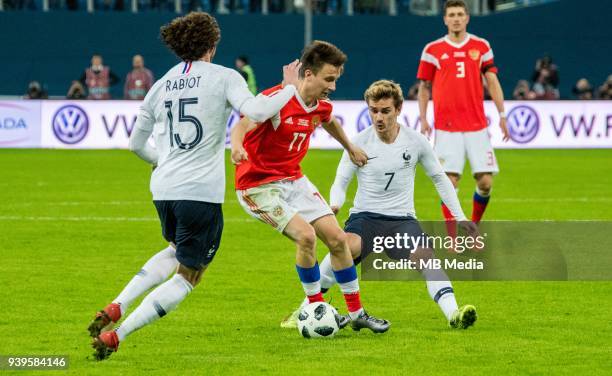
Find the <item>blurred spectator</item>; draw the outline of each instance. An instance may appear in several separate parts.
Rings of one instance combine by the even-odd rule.
[[[135,55],[132,62],[133,66],[133,70],[127,74],[124,87],[124,98],[134,100],[142,100],[153,85],[154,81],[152,72],[144,66],[144,58],[140,55]]]
[[[543,68],[537,76],[537,81],[533,85],[532,89],[535,94],[535,99],[539,99],[550,100],[559,99],[559,92],[557,88],[551,83],[551,77],[550,79],[551,72],[550,70]]]
[[[244,77],[247,82],[249,90],[255,95],[257,94],[257,87],[256,80],[254,72],[252,68],[249,64],[247,56],[242,55],[235,59],[235,66],[238,72]]]
[[[559,86],[559,78],[557,65],[553,64],[552,56],[546,55],[545,56],[537,60],[534,71],[532,75],[532,82],[534,83],[539,82],[546,86],[551,86],[555,89]]]
[[[407,99],[410,100],[417,100],[418,98],[418,89],[420,82],[421,81],[416,81],[408,90],[407,95]]]
[[[47,93],[46,91],[38,81],[31,81],[28,86],[28,87],[27,91],[24,97],[26,99],[47,99],[48,97]]]
[[[530,89],[529,84],[527,80],[519,80],[513,92],[513,99],[518,100],[529,100],[536,99],[536,94]]]
[[[612,75],[609,75],[606,82],[605,82],[599,87],[598,92],[598,98],[601,99],[608,99],[606,100],[612,99]]]
[[[91,67],[88,67],[83,73],[79,81],[87,87],[89,94],[88,99],[100,100],[101,99],[110,99],[110,86],[112,86],[119,82],[118,76],[111,71],[109,67],[103,65],[103,58],[99,55],[93,55],[91,61]]]
[[[582,100],[588,100],[593,99],[593,89],[589,81],[585,78],[580,78],[577,82],[572,90],[573,93],[577,99]]]
[[[74,82],[73,80],[66,96],[67,99],[76,99],[74,100],[86,99],[86,94],[84,86],[78,81],[74,80]]]

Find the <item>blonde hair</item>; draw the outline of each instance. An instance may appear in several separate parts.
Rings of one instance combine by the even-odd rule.
[[[390,80],[378,80],[370,85],[364,94],[365,101],[369,104],[370,100],[374,101],[378,101],[382,99],[392,98],[396,109],[401,108],[404,99],[402,91],[400,85]]]

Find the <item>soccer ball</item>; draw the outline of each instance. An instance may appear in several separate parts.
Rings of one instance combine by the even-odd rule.
[[[336,317],[337,313],[336,309],[329,304],[324,302],[315,302],[308,305],[301,309],[298,316],[298,329],[301,335],[306,338],[332,338],[339,330],[338,322]]]

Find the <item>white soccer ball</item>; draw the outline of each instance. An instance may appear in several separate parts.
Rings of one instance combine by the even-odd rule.
[[[306,305],[300,312],[298,316],[298,329],[301,335],[306,338],[332,338],[339,330],[338,322],[336,318],[337,313],[336,309],[329,304],[324,302],[316,302]]]

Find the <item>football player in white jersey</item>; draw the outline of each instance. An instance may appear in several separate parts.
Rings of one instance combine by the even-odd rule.
[[[223,226],[222,204],[225,192],[224,151],[227,121],[233,107],[255,121],[264,121],[277,113],[295,95],[300,65],[297,60],[283,68],[284,87],[273,97],[260,96],[254,97],[237,71],[211,63],[220,37],[220,30],[215,19],[207,13],[195,12],[178,18],[161,28],[161,39],[183,61],[170,69],[151,89],[143,101],[130,141],[130,150],[155,167],[150,185],[154,203],[161,221],[163,236],[171,245],[149,260],[112,303],[98,313],[89,327],[96,359],[101,360],[118,350],[119,343],[129,334],[171,312],[191,291],[199,282],[204,271],[218,250]],[[141,303],[116,330],[103,331],[105,327],[118,321],[130,303],[143,293],[168,278],[175,271],[174,276],[150,292]],[[152,133],[155,143],[154,147],[147,142]]]
[[[414,204],[414,183],[417,163],[421,165],[434,184],[442,200],[465,229],[471,234],[477,234],[477,226],[468,220],[462,210],[455,190],[451,182],[444,172],[429,143],[423,135],[398,123],[397,118],[401,112],[403,97],[400,86],[392,81],[382,80],[373,83],[366,91],[364,96],[368,106],[373,125],[359,134],[353,139],[353,143],[363,149],[368,156],[368,163],[362,167],[355,166],[345,152],[342,157],[331,189],[330,206],[336,214],[345,202],[347,188],[354,175],[358,177],[358,187],[354,203],[345,226],[350,249],[356,264],[361,261],[363,230],[374,221],[400,223],[401,232],[413,236],[421,236],[423,233],[416,219]],[[433,300],[439,305],[452,328],[466,328],[472,325],[477,318],[475,308],[469,304],[458,308],[451,284],[443,270],[419,270],[426,281],[428,291]],[[322,290],[327,291],[335,282],[328,254],[320,264],[321,282]],[[295,311],[281,326],[292,327],[296,325],[292,317],[296,315]],[[431,256],[431,250],[421,250],[426,255]]]

